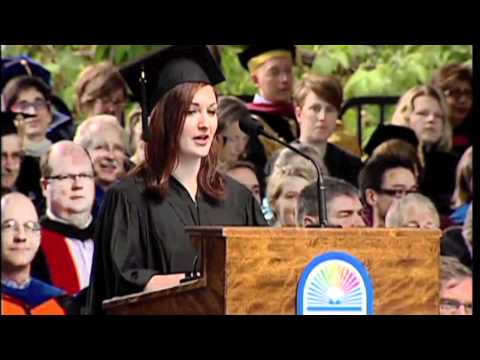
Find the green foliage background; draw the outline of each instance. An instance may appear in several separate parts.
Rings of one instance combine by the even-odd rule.
[[[373,95],[395,95],[399,96],[411,87],[429,81],[434,70],[446,64],[454,62],[472,64],[472,46],[468,45],[299,45],[300,52],[307,51],[317,54],[311,70],[318,73],[338,76],[344,86],[345,98]],[[26,54],[44,64],[52,73],[54,90],[72,108],[75,81],[80,71],[89,64],[108,59],[119,65],[165,45],[3,45],[2,56]],[[251,95],[255,93],[255,87],[246,71],[241,67],[237,57],[238,52],[242,50],[242,45],[222,45],[222,65],[227,81],[220,86],[220,92],[229,95]],[[356,132],[355,115],[352,110],[344,116],[345,131],[353,134]],[[367,114],[370,120],[365,124],[367,139],[370,130],[378,119],[377,109],[367,108]],[[299,78],[310,68],[299,63],[295,69],[295,77]],[[388,119],[393,109],[386,114]]]

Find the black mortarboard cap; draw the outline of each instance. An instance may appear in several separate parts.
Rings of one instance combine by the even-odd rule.
[[[35,115],[21,113],[17,113],[9,111],[1,111],[0,113],[1,129],[1,137],[12,134],[16,134],[19,132],[18,131],[14,123],[14,119],[19,116],[24,117],[22,118],[34,117]]]
[[[49,86],[51,86],[51,73],[41,64],[35,61],[29,57],[25,55],[19,55],[21,56],[10,57],[6,57],[1,59],[1,75],[2,79],[1,84],[1,89],[12,79],[19,76],[27,75],[36,77],[40,78]]]
[[[210,84],[214,86],[224,81],[225,79],[219,67],[208,49],[206,45],[174,45],[163,48],[131,62],[126,64],[120,68],[120,73],[124,78],[133,94],[133,99],[140,102],[142,109],[143,135],[145,141],[149,140],[148,121],[148,117],[158,101],[167,92],[179,84],[191,82],[201,82]],[[145,81],[142,81],[142,70],[145,75]]]
[[[239,53],[239,59],[242,66],[244,69],[249,70],[248,66],[248,62],[253,58],[265,53],[272,51],[279,50],[283,50],[288,51],[292,54],[292,58],[295,59],[296,57],[296,50],[295,45],[247,45],[243,52]]]
[[[377,147],[385,142],[390,140],[397,139],[405,141],[417,148],[419,144],[417,137],[415,133],[412,129],[403,126],[389,125],[379,125],[375,131],[372,135],[369,141],[364,150],[370,157],[374,151]]]
[[[17,133],[17,129],[13,121],[17,114],[12,112],[5,112],[1,111],[0,113],[1,129],[1,135],[2,137],[8,135]]]

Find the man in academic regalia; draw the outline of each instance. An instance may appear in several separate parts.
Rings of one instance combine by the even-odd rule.
[[[242,65],[249,73],[258,90],[252,102],[246,105],[256,120],[262,123],[266,130],[276,137],[288,142],[294,141],[298,136],[298,127],[295,117],[294,107],[292,103],[293,83],[294,79],[293,72],[293,66],[295,62],[296,52],[295,45],[248,45],[244,51],[238,55]],[[279,148],[278,144],[261,138],[268,158]]]
[[[32,203],[25,195],[18,193],[11,193],[2,197],[1,204],[1,217],[2,239],[1,245],[2,259],[2,315],[65,315],[72,304],[70,297],[63,291],[31,276],[30,272],[32,260],[40,245],[40,227],[37,214]]]
[[[1,140],[2,156],[1,181],[2,195],[14,191],[16,182],[18,177],[23,156],[21,139],[13,122],[13,119],[18,115],[11,112],[1,112]]]
[[[52,77],[50,72],[43,65],[24,55],[19,56],[2,58],[1,63],[1,74],[2,80],[0,90],[2,92],[7,83],[16,78],[22,76],[28,76],[40,79],[52,90]],[[75,131],[75,123],[71,112],[63,100],[52,93],[50,100],[52,104],[51,119],[46,136],[52,143],[65,139],[72,139]]]
[[[93,222],[91,211],[93,205],[95,191],[93,166],[87,152],[81,146],[70,141],[62,141],[53,145],[46,157],[42,159],[42,188],[47,204],[46,216],[41,219],[41,232],[42,236],[41,247],[35,259],[33,270],[35,276],[65,291],[71,295],[76,295],[89,285],[90,275],[93,256]]]

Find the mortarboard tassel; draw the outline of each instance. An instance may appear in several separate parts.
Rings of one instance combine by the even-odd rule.
[[[150,138],[151,140],[151,135],[149,130],[148,117],[147,101],[146,82],[145,70],[143,66],[142,68],[140,77],[141,91],[141,95],[142,117],[142,138],[145,142],[149,142]]]

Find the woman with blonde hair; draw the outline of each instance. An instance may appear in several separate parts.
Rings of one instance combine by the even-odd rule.
[[[450,217],[455,223],[461,225],[464,223],[468,208],[473,198],[473,148],[469,147],[462,156],[459,162],[456,173],[456,180],[455,191],[452,198],[452,206],[455,210]]]
[[[442,93],[431,86],[420,85],[411,89],[404,94],[398,104],[392,119],[392,124],[411,128],[416,134],[419,141],[419,156],[424,168],[424,176],[421,186],[421,192],[432,200],[436,206],[440,214],[445,216],[451,214],[450,200],[455,188],[455,172],[457,161],[455,156],[450,153],[452,146],[452,129],[449,121],[448,106]]]
[[[276,167],[268,180],[267,191],[267,195],[268,203],[274,215],[274,226],[279,227],[289,227],[296,226],[296,213],[298,197],[302,190],[316,179],[316,174],[312,169],[294,165],[286,165],[288,166]]]

